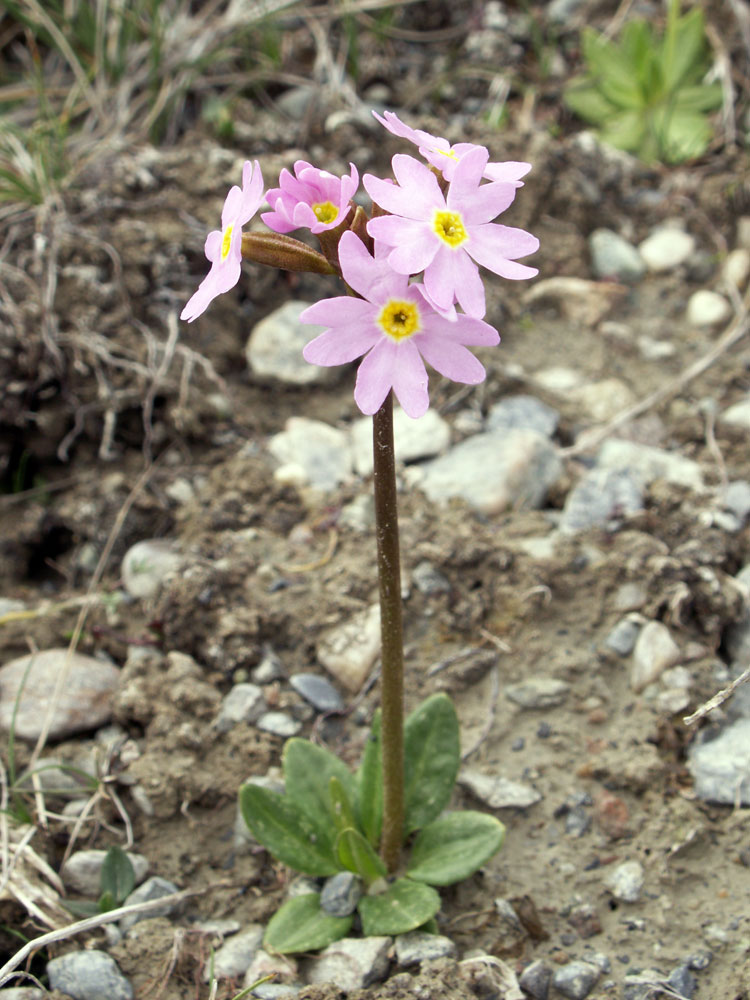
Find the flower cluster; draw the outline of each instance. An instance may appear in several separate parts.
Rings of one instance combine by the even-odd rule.
[[[415,144],[429,166],[404,153],[392,157],[394,181],[366,174],[362,182],[377,210],[369,220],[352,202],[360,180],[355,166],[340,179],[301,160],[294,164],[294,175],[283,169],[278,186],[264,193],[260,165],[245,162],[242,188],[232,187],[222,211],[222,230],[210,233],[204,249],[212,268],[182,312],[181,318],[192,322],[214,298],[238,282],[242,256],[285,267],[337,271],[355,295],[325,299],[303,311],[302,320],[327,327],[303,349],[306,361],[323,366],[339,365],[363,357],[357,376],[354,401],[366,415],[377,412],[391,388],[408,416],[420,417],[429,406],[425,361],[439,373],[455,381],[473,385],[483,381],[486,371],[467,347],[499,343],[498,331],[485,322],[485,294],[479,266],[512,280],[532,278],[538,271],[517,261],[538,249],[538,240],[528,232],[493,222],[512,202],[530,165],[522,162],[490,162],[487,148],[469,143],[450,145],[446,139],[406,126],[392,112],[374,116],[394,134]],[[277,237],[243,238],[240,231],[266,200],[271,209],[260,216]],[[321,266],[310,264],[311,248],[285,235],[305,227],[321,239]]]

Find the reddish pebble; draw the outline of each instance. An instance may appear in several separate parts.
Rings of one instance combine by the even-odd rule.
[[[605,709],[601,707],[589,711],[588,720],[590,724],[603,724],[607,719],[607,713]]]
[[[622,799],[604,790],[597,798],[595,802],[595,816],[600,829],[612,839],[618,839],[624,835],[629,817],[627,805]]]

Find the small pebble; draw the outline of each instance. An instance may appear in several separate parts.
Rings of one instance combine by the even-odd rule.
[[[556,990],[569,1000],[585,1000],[600,977],[600,971],[598,967],[587,962],[579,961],[573,961],[563,966],[554,973],[553,980],[553,985]]]
[[[488,431],[505,430],[513,428],[530,428],[550,438],[556,431],[560,416],[559,412],[535,397],[527,395],[520,394],[506,397],[491,407],[488,413],[486,427]]]
[[[256,724],[257,728],[261,730],[283,738],[289,738],[298,734],[302,728],[302,723],[296,720],[286,713],[279,711],[269,711],[261,715]]]
[[[467,788],[479,799],[492,809],[511,808],[525,809],[542,800],[542,794],[530,785],[494,775],[488,775],[476,770],[464,768],[459,772],[458,783]]]
[[[383,977],[388,970],[391,937],[373,936],[365,938],[344,938],[328,946],[317,956],[311,959],[307,965],[307,981],[313,984],[334,982],[340,990],[353,991],[362,989]]]
[[[623,618],[611,630],[604,641],[604,647],[623,657],[627,656],[632,652],[641,628],[641,623],[630,618]]]
[[[642,257],[636,248],[616,232],[606,228],[598,228],[591,233],[588,240],[592,261],[592,271],[597,278],[609,278],[628,283],[639,281],[645,273],[646,266]]]
[[[424,961],[428,961],[443,958],[452,958],[456,956],[457,950],[455,943],[448,937],[437,934],[431,934],[416,930],[411,932],[397,936],[395,942],[396,961],[400,967],[408,967],[417,965]]]
[[[657,272],[672,270],[685,263],[695,249],[696,244],[693,236],[679,229],[664,226],[656,229],[643,241],[639,245],[638,249],[641,257],[650,271]]]
[[[633,650],[633,659],[630,676],[630,687],[637,694],[660,677],[663,671],[673,666],[679,661],[681,653],[668,628],[662,622],[650,621],[640,631]]]
[[[566,698],[570,687],[568,683],[557,678],[545,677],[530,677],[519,683],[506,686],[505,691],[507,697],[523,709],[544,709],[561,704]]]
[[[686,317],[689,324],[696,327],[705,327],[718,325],[727,322],[732,314],[732,309],[728,301],[719,293],[706,289],[702,289],[693,293],[689,298],[686,310]]]
[[[604,884],[612,893],[615,898],[623,902],[634,903],[640,899],[645,879],[643,867],[636,859],[620,864],[605,877]]]
[[[244,975],[261,946],[265,928],[259,924],[252,924],[244,930],[229,937],[215,952],[213,958],[213,975],[217,980],[228,979],[236,979]],[[211,969],[207,963],[204,973],[204,982],[209,982],[211,977]]]
[[[148,599],[156,596],[167,579],[178,571],[183,563],[183,557],[177,552],[173,543],[162,539],[140,541],[132,546],[126,553],[122,561],[120,571],[125,590],[133,597],[139,599]]]
[[[317,659],[325,669],[349,691],[358,693],[380,653],[380,610],[378,604],[373,604],[367,609],[348,616],[342,624],[335,626],[324,634],[319,641],[316,649]]]
[[[571,911],[568,917],[568,921],[583,939],[587,939],[597,935],[602,931],[601,921],[595,908],[591,903],[583,903],[574,907]]]
[[[152,876],[130,894],[125,900],[123,905],[129,905],[151,901],[178,892],[178,887],[170,881],[159,876]],[[162,907],[143,913],[131,913],[123,916],[119,922],[120,930],[124,933],[137,922],[159,916],[169,916],[180,904],[172,902]]]
[[[266,704],[262,690],[258,685],[250,683],[236,683],[223,698],[215,724],[217,731],[221,733],[227,732],[239,723],[255,723],[266,709]]]
[[[695,793],[701,800],[729,805],[750,805],[750,718],[740,718],[730,724],[714,739],[699,743],[692,743],[688,750],[688,767],[693,779]]]
[[[428,561],[421,561],[414,569],[412,573],[414,584],[419,592],[428,596],[439,593],[449,593],[452,589],[450,581]]]
[[[290,685],[296,692],[320,712],[341,712],[344,708],[344,704],[338,692],[326,678],[319,674],[307,673],[301,673],[290,676]]]
[[[69,952],[48,962],[46,968],[50,987],[63,993],[76,1000],[133,1000],[133,989],[111,956],[102,951],[91,949],[80,951]]]
[[[550,984],[552,977],[552,971],[543,960],[539,959],[530,963],[523,971],[519,978],[519,984],[523,991],[534,1000],[548,1000]]]
[[[362,886],[361,881],[354,873],[348,871],[339,872],[327,879],[321,891],[320,900],[321,909],[332,916],[341,917],[348,916],[354,912],[362,895]]]
[[[303,359],[302,350],[307,343],[324,330],[323,326],[301,323],[299,314],[311,304],[303,301],[288,300],[254,325],[244,350],[248,367],[258,381],[278,382],[284,385],[299,386],[330,384],[340,376],[340,369],[309,364]]]
[[[697,987],[697,981],[695,976],[691,972],[688,964],[684,964],[675,968],[668,976],[667,981],[670,987],[683,997],[688,999],[692,998]]]

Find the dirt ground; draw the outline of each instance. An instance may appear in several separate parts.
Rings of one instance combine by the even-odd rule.
[[[503,850],[472,879],[444,891],[439,928],[456,942],[460,958],[350,994],[348,1000],[501,996],[486,966],[464,960],[477,948],[508,963],[517,973],[537,958],[556,966],[600,952],[612,963],[589,997],[621,997],[625,975],[644,970],[668,971],[707,951],[712,961],[696,973],[698,1000],[750,997],[750,822],[746,811],[698,800],[684,760],[700,727],[681,720],[721,687],[726,628],[742,614],[742,599],[731,579],[750,559],[750,526],[730,534],[710,516],[724,481],[750,480],[747,433],[709,417],[743,398],[750,387],[746,338],[612,433],[688,457],[699,463],[708,489],[703,494],[659,480],[650,485],[643,512],[567,538],[542,555],[528,541],[545,537],[594,452],[570,448],[616,413],[592,415],[577,395],[546,390],[534,376],[554,364],[578,371],[585,385],[616,378],[638,402],[677,379],[719,342],[723,329],[690,327],[684,305],[737,243],[737,219],[750,213],[747,150],[719,142],[702,161],[678,168],[649,167],[578,139],[578,125],[559,112],[560,79],[547,82],[532,113],[516,95],[503,130],[490,128],[474,110],[486,84],[467,71],[445,90],[443,114],[433,95],[420,96],[403,115],[420,128],[488,145],[495,159],[529,159],[534,169],[503,221],[538,235],[540,277],[593,277],[587,239],[595,228],[610,227],[637,245],[661,221],[677,218],[697,239],[703,262],[615,288],[607,315],[590,325],[550,299],[530,303],[528,286],[488,279],[488,318],[502,333],[501,347],[477,351],[488,371],[487,383],[468,393],[432,376],[432,403],[451,425],[454,443],[499,400],[519,392],[534,395],[561,413],[555,440],[567,464],[543,510],[481,515],[458,500],[441,507],[401,481],[408,708],[438,689],[453,695],[469,766],[533,786],[542,798],[529,808],[495,810],[508,829]],[[266,441],[296,415],[346,428],[360,416],[352,399],[353,369],[331,385],[298,389],[261,384],[247,369],[243,351],[251,326],[289,298],[313,301],[334,289],[333,279],[275,273],[247,263],[240,285],[189,327],[175,319],[204,269],[202,244],[245,157],[260,159],[267,182],[301,155],[340,174],[349,164],[385,175],[399,141],[369,130],[326,89],[302,118],[284,117],[272,103],[237,102],[235,140],[227,149],[196,122],[172,147],[135,147],[95,165],[65,197],[65,211],[11,232],[14,268],[3,276],[5,295],[16,304],[0,413],[6,494],[0,496],[0,595],[44,612],[0,627],[2,661],[68,641],[97,560],[113,537],[105,570],[78,647],[124,667],[114,714],[134,752],[109,762],[112,781],[132,825],[133,849],[147,856],[150,872],[203,892],[110,950],[141,1000],[207,997],[202,978],[212,940],[193,926],[208,917],[265,922],[281,901],[290,874],[261,851],[236,852],[232,831],[239,783],[278,764],[283,740],[245,725],[219,735],[212,724],[221,697],[274,650],[284,674],[266,686],[266,701],[304,721],[304,731],[355,766],[377,701],[377,684],[347,698],[346,713],[315,717],[285,678],[313,669],[318,636],[377,599],[373,537],[341,516],[348,506],[369,496],[371,482],[359,477],[325,494],[278,483]],[[670,626],[693,678],[689,705],[670,715],[650,693],[631,690],[628,661],[603,647],[612,627],[629,611]],[[362,36],[358,98],[402,109],[423,65],[440,46]],[[122,600],[119,564],[130,545],[147,538],[171,539],[187,566],[153,600]],[[506,697],[505,688],[530,676],[554,677],[570,685],[562,704],[524,711]],[[123,843],[126,830],[111,799],[79,834],[79,848]],[[2,958],[41,930],[19,904],[0,905]],[[642,863],[646,885],[638,902],[619,902],[605,884],[607,872],[628,859]],[[34,839],[35,848],[56,869],[69,842],[70,825],[51,818]],[[413,584],[413,569],[426,559],[449,583],[444,592],[424,593]],[[47,749],[65,761],[80,761],[95,746],[93,733]],[[166,677],[172,651],[193,656],[201,673],[174,684]],[[625,328],[676,348],[658,360],[645,357]],[[460,31],[439,58],[472,65]],[[333,987],[307,987],[299,996],[327,1000],[347,995]],[[147,791],[154,815],[146,815],[130,793],[136,783]],[[494,903],[510,899],[523,920],[508,923]],[[458,787],[454,807],[489,808]],[[405,67],[398,85],[378,64]],[[22,766],[32,748],[17,741],[17,763]],[[237,984],[221,983],[217,998],[233,997]],[[84,940],[107,948],[101,929]]]

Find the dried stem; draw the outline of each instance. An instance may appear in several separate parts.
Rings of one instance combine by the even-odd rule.
[[[393,424],[393,408],[391,392],[373,418],[374,491],[381,622],[381,703],[382,719],[381,736],[384,804],[380,854],[389,872],[394,873],[399,865],[404,823],[404,740],[403,643],[399,543]]]

